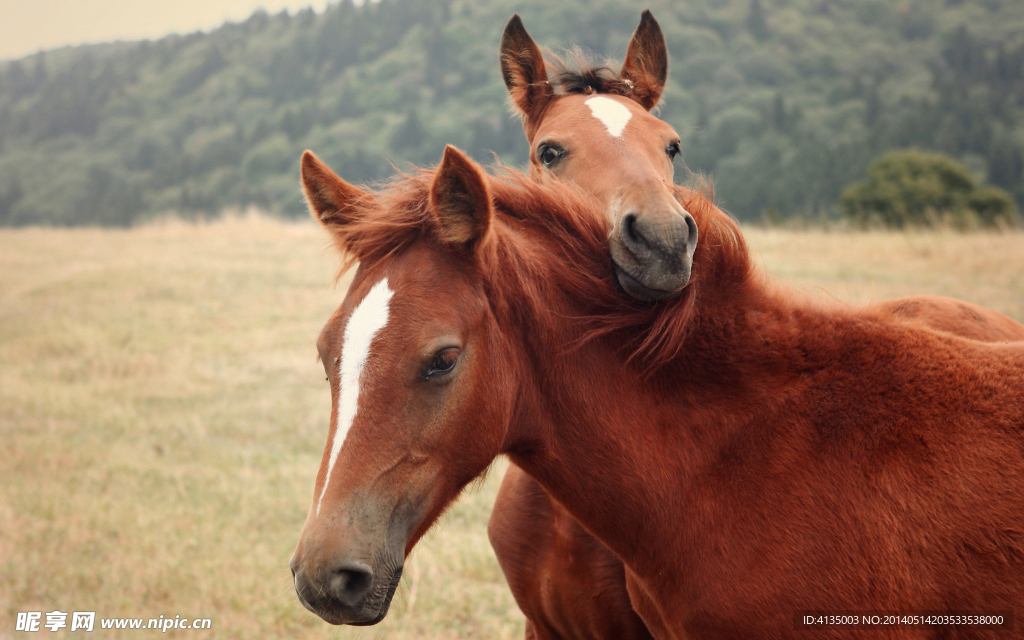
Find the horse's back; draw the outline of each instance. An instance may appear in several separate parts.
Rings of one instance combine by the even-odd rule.
[[[919,295],[883,301],[873,306],[899,320],[918,324],[934,330],[946,332],[966,338],[988,342],[1024,340],[1024,326],[1003,314],[966,302],[946,297],[929,295]]]
[[[819,341],[820,351],[836,358],[807,376],[806,392],[788,406],[794,413],[779,418],[780,424],[793,425],[793,431],[778,430],[779,438],[763,466],[748,467],[742,486],[763,491],[765,520],[779,529],[764,534],[784,541],[795,576],[805,576],[790,583],[779,581],[776,597],[783,593],[844,593],[854,602],[876,596],[880,602],[908,601],[953,609],[1010,609],[1024,601],[1024,435],[1024,348],[1020,325],[999,314],[945,298],[892,300],[891,315],[906,314],[905,320],[889,323],[859,316],[845,325],[830,325]],[[770,472],[777,459],[796,451],[776,485]],[[723,489],[720,502],[724,514],[735,510],[736,496]],[[768,571],[751,582],[764,585],[779,579]],[[804,493],[790,498],[782,487],[800,486]],[[800,565],[815,550],[823,558]],[[817,573],[827,560],[836,566]],[[885,572],[870,573],[868,567],[885,567]],[[733,539],[730,544],[740,549],[745,541]],[[734,473],[729,486],[740,486]],[[928,317],[935,309],[947,314]],[[844,557],[858,558],[845,566]]]
[[[488,527],[489,538],[517,603],[526,616],[530,630],[537,639],[651,638],[650,633],[632,607],[626,588],[624,566],[614,554],[585,530],[557,503],[553,501],[539,484],[515,465],[510,465],[500,489]]]

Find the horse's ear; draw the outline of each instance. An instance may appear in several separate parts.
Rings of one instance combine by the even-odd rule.
[[[500,59],[502,75],[514,103],[526,118],[534,117],[547,103],[553,95],[553,88],[549,82],[543,56],[540,49],[526,31],[518,14],[514,14],[506,26],[500,43]]]
[[[483,170],[455,147],[447,145],[430,189],[430,205],[438,223],[439,235],[442,241],[458,247],[468,247],[482,239],[489,230],[492,214],[491,196]]]
[[[658,23],[649,10],[644,10],[641,16],[640,22],[631,39],[620,75],[622,79],[632,83],[631,97],[649,111],[657,105],[667,79],[668,67],[668,55],[666,41]]]
[[[303,154],[301,161],[301,181],[313,218],[328,228],[340,228],[349,223],[358,207],[364,207],[373,202],[372,196],[345,181],[338,176],[308,149]]]

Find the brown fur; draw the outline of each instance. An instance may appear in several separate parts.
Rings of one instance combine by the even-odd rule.
[[[426,209],[429,185],[418,175],[383,195],[383,203],[332,229],[358,255],[385,255],[381,262],[361,265],[346,309],[384,273],[396,284],[396,300],[434,292],[438,313],[456,305],[466,310],[446,321],[464,324],[466,364],[441,391],[448,400],[432,409],[393,381],[404,352],[415,347],[405,326],[412,316],[398,310],[370,382],[379,403],[368,398],[338,464],[349,471],[327,493],[331,513],[367,514],[367,501],[420,496],[406,552],[462,487],[504,451],[625,562],[629,589],[649,623],[671,637],[781,637],[793,635],[792,614],[798,609],[1019,609],[1024,599],[1024,388],[1024,344],[990,345],[920,328],[882,312],[811,300],[782,289],[753,269],[736,225],[711,206],[691,210],[711,240],[698,245],[691,299],[637,310],[609,284],[605,227],[574,190],[561,185],[528,183],[519,176],[489,180],[495,205],[487,248],[473,256],[454,257],[438,240],[427,214],[410,241],[409,213]],[[412,445],[433,472],[411,476],[396,462],[383,477],[381,451]],[[317,540],[362,540],[363,520],[330,517]],[[662,338],[629,365],[637,334]],[[661,315],[677,315],[685,304],[693,305],[685,320],[654,331]],[[295,567],[324,550],[305,541],[296,552]],[[989,637],[989,632],[960,628],[960,637]],[[387,238],[387,248],[368,245],[370,238]],[[918,637],[921,633],[893,631],[892,637]],[[342,313],[328,327],[344,327]],[[416,306],[417,317],[435,310]]]
[[[566,510],[551,499],[542,487],[515,465],[511,465],[506,472],[488,527],[489,538],[518,605],[525,615],[528,627],[526,637],[540,640],[569,639],[640,639],[653,637],[633,608],[625,584],[625,568],[620,560],[570,516]]]
[[[627,591],[624,568],[618,557],[575,521],[565,508],[550,497],[538,483],[514,465],[510,465],[499,491],[488,526],[489,539],[515,598],[526,617],[530,628],[526,637],[561,639],[606,638],[647,638],[652,636],[634,609]],[[876,303],[875,307],[895,319],[967,338],[988,342],[1024,340],[1024,326],[1001,314],[963,302],[935,296],[917,296]]]

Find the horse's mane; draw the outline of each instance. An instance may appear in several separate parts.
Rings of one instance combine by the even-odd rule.
[[[562,56],[546,50],[545,60],[550,81],[557,92],[568,94],[613,94],[627,97],[631,95],[633,88],[630,82],[619,77],[618,73],[613,70],[611,60],[596,64],[582,49],[577,47],[565,51]]]
[[[476,249],[484,265],[482,273],[493,301],[510,311],[526,305],[545,311],[545,301],[553,289],[571,300],[574,320],[583,328],[576,346],[604,336],[615,337],[626,351],[626,357],[648,373],[678,357],[692,328],[702,293],[716,286],[732,286],[748,278],[751,269],[746,244],[735,223],[715,206],[709,186],[693,189],[676,186],[676,196],[696,221],[700,234],[690,282],[678,298],[653,304],[635,301],[617,289],[612,276],[607,218],[590,196],[576,187],[553,178],[533,179],[519,171],[502,167],[503,175],[487,175],[495,212],[486,246]],[[375,204],[356,205],[344,226],[332,228],[339,248],[346,255],[343,270],[358,261],[368,268],[380,265],[421,239],[438,239],[438,225],[428,206],[430,187],[436,170],[421,170],[399,176],[374,195]]]

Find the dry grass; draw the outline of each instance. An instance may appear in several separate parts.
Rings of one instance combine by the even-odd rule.
[[[216,638],[522,638],[523,624],[486,541],[485,524],[503,466],[461,501],[414,554],[388,620],[373,629],[333,628],[307,612],[295,600],[287,564],[308,507],[327,429],[329,394],[313,345],[320,327],[344,295],[331,286],[334,260],[324,252],[325,238],[315,227],[246,217],[204,225],[169,223],[132,230],[0,230],[0,639],[12,631],[16,611],[95,610],[100,617],[210,616]],[[819,285],[841,298],[859,302],[915,293],[936,293],[966,299],[1024,320],[1024,235],[843,233],[748,230],[748,239],[771,273],[807,286]]]
[[[0,637],[13,628],[16,611],[95,610],[98,616],[152,617],[177,615],[213,618],[214,638],[371,638],[522,637],[523,623],[487,544],[484,525],[502,473],[496,473],[466,497],[418,549],[386,623],[368,630],[332,628],[297,604],[287,564],[312,497],[312,485],[324,445],[330,406],[329,393],[314,345],[320,327],[341,300],[345,288],[331,285],[336,264],[324,251],[325,237],[315,227],[251,219],[196,226],[174,223],[128,231],[70,230],[0,230],[0,611]]]
[[[747,228],[744,232],[753,250],[769,273],[800,288],[834,296],[858,304],[917,294],[943,295],[971,302],[998,311],[1024,323],[1024,234],[1017,232],[998,232],[959,234],[951,230],[907,232],[878,231],[831,233],[819,230],[797,231]]]

